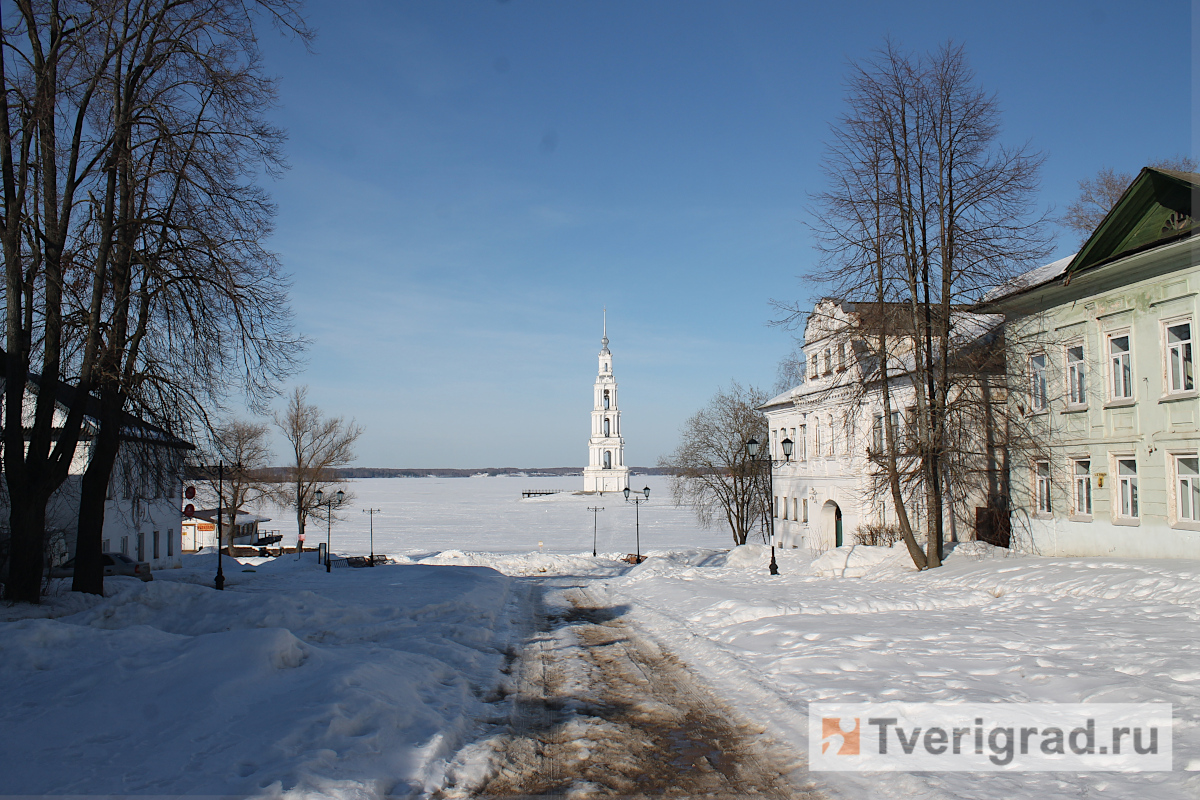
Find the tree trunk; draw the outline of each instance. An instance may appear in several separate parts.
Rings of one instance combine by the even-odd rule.
[[[88,465],[82,479],[77,529],[76,558],[72,586],[73,591],[104,595],[102,540],[107,496],[120,443],[119,439],[121,402],[118,395],[111,390],[101,390],[100,428],[94,442]]]

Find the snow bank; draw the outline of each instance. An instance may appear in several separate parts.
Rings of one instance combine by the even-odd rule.
[[[475,718],[489,714],[485,697],[498,684],[514,634],[509,616],[518,598],[510,578],[485,568],[419,565],[325,572],[312,563],[285,559],[249,568],[230,558],[225,569],[242,583],[225,593],[184,581],[107,581],[112,596],[88,600],[87,607],[53,618],[0,621],[0,673],[5,676],[6,702],[0,710],[0,724],[23,735],[0,738],[5,794],[117,794],[362,797],[418,793],[440,783],[445,758],[461,745]],[[51,612],[70,611],[63,603],[51,602]],[[164,573],[188,578],[189,569]]]

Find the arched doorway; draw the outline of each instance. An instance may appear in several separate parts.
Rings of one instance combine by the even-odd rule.
[[[840,508],[836,502],[829,500],[822,506],[822,527],[825,540],[832,538],[835,547],[840,547],[844,544],[842,513]]]

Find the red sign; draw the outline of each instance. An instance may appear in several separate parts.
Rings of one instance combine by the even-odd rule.
[[[186,516],[190,517],[194,516],[195,510],[194,504],[190,504],[185,505],[184,512]]]
[[[194,499],[196,494],[196,490],[194,486],[189,486],[185,488],[184,495],[186,499]]]

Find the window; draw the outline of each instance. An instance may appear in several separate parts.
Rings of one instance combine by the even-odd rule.
[[[610,393],[607,389],[603,391],[603,408],[606,410],[610,408]]]
[[[1077,460],[1073,462],[1074,482],[1074,495],[1073,502],[1075,515],[1092,516],[1092,481],[1090,469],[1090,460]]]
[[[782,511],[782,519],[787,520],[788,518],[788,509],[789,505],[788,501],[788,497],[784,496],[783,498]]]
[[[1084,359],[1084,350],[1082,345],[1069,346],[1066,350],[1067,378],[1067,389],[1068,403],[1072,405],[1081,405],[1086,404],[1086,369]]]
[[[1051,489],[1050,467],[1049,462],[1040,461],[1035,464],[1036,480],[1036,513],[1041,514],[1051,514],[1052,510],[1050,489]]]
[[[171,557],[174,555],[173,540],[173,532],[169,530],[166,533],[166,553],[167,557]]]
[[[1130,343],[1130,337],[1126,335],[1109,337],[1111,392],[1111,396],[1113,400],[1133,399],[1133,388]]]
[[[606,438],[610,436],[610,420],[606,417],[603,421],[603,434]]]
[[[878,454],[883,452],[884,448],[883,414],[874,414],[872,433],[873,450]]]
[[[1181,521],[1200,522],[1200,459],[1196,456],[1183,456],[1176,459],[1177,486],[1178,494],[1177,500],[1178,518]]]
[[[824,373],[827,375],[832,372],[832,350],[827,348],[823,351],[824,365]]]
[[[821,426],[819,418],[816,418],[814,424],[814,452],[816,457],[819,457],[823,455],[822,446],[822,441]]]
[[[808,501],[806,497],[802,502],[802,513],[803,511],[802,521],[806,523],[808,522]]]
[[[778,519],[780,515],[779,510],[779,497],[775,495],[774,499],[773,510],[773,516]]]
[[[111,551],[111,541],[108,539],[104,539],[102,542],[102,552],[107,552]]]
[[[816,378],[819,374],[819,359],[815,353],[811,358],[806,358],[810,368],[810,378]]]
[[[903,431],[901,413],[899,410],[891,411],[890,419],[892,431],[891,431],[898,448],[900,448],[900,443],[903,438]]]
[[[137,561],[145,561],[145,534],[140,531],[137,535]]]
[[[1136,459],[1118,459],[1118,477],[1119,511],[1120,516],[1128,518],[1139,518],[1138,495],[1137,468]]]
[[[1167,326],[1168,387],[1170,392],[1192,391],[1194,387],[1193,360],[1191,326],[1190,322]]]
[[[792,516],[793,520],[799,520],[799,499],[793,496],[793,503]]]
[[[1030,384],[1031,406],[1033,411],[1045,411],[1048,406],[1047,377],[1047,359],[1045,354],[1039,354],[1030,357]]]
[[[603,469],[611,469],[611,451],[605,450],[603,456]]]
[[[120,552],[125,555],[128,555],[129,547],[129,536],[121,536],[121,548]]]
[[[845,347],[844,344],[838,344],[838,370],[843,372],[846,368]]]
[[[153,558],[157,559],[160,558],[160,532],[156,530],[152,532],[152,548]]]

